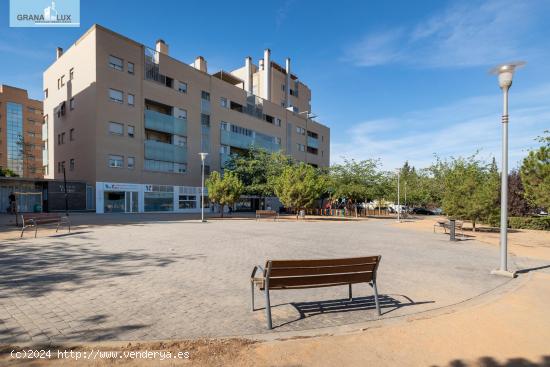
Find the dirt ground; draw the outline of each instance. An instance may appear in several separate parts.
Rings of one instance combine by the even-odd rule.
[[[509,251],[516,256],[536,258],[543,260],[550,260],[550,231],[532,230],[515,230],[509,229],[508,234],[508,239]],[[392,225],[405,229],[433,232],[436,221],[446,219],[445,217],[433,216],[419,216],[413,220],[406,220]],[[475,232],[473,232],[469,223],[465,223],[464,232],[466,239],[472,239],[498,246],[499,244],[499,234],[498,230],[490,232],[482,226]],[[436,227],[436,233],[443,233],[442,229]]]

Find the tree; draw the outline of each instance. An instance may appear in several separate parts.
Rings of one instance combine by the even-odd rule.
[[[19,175],[17,174],[12,170],[8,168],[4,168],[0,167],[0,177],[18,177]]]
[[[491,164],[486,164],[476,159],[475,155],[468,158],[464,158],[452,159],[451,162],[439,162],[443,171],[443,180],[445,188],[443,192],[442,201],[444,211],[450,216],[459,219],[464,219],[471,220],[475,231],[476,222],[483,220],[490,220],[499,214],[498,202],[499,188],[499,176],[495,162]]]
[[[522,182],[520,173],[516,169],[510,172],[508,179],[508,202],[509,214],[512,216],[524,216],[530,212],[531,208],[528,202],[525,197],[525,191]]]
[[[238,179],[236,175],[230,172],[226,172],[222,177],[217,171],[213,171],[206,181],[206,186],[208,190],[208,196],[211,202],[221,205],[221,216],[223,219],[224,209],[225,205],[232,205],[239,199],[244,190],[243,183]]]
[[[270,178],[279,175],[284,167],[291,164],[291,158],[279,152],[275,153],[270,153],[262,149],[253,147],[244,155],[233,154],[225,165],[224,171],[234,173],[244,185],[244,189],[243,193],[247,195],[252,195],[260,197],[260,201],[264,198],[270,196],[274,196],[274,189]]]
[[[296,209],[297,215],[297,219],[299,210],[311,207],[322,194],[326,188],[325,179],[315,168],[302,162],[301,163],[284,167],[280,175],[272,178],[272,182],[276,195],[285,207]]]
[[[539,137],[538,141],[544,144],[536,150],[530,151],[528,155],[523,161],[520,171],[522,181],[525,191],[525,196],[530,203],[538,208],[550,209],[550,131],[544,131],[547,136]]]

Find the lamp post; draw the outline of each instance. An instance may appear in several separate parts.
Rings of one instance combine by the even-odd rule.
[[[201,160],[201,221],[203,222],[207,222],[204,218],[204,186],[205,166],[205,160],[208,154],[209,153],[202,152],[200,153],[199,153]]]
[[[397,177],[397,222],[400,222],[400,169],[396,169]]]
[[[489,72],[498,76],[499,85],[503,92],[502,134],[502,158],[501,181],[501,191],[500,236],[500,268],[492,271],[492,274],[510,277],[514,277],[516,273],[508,271],[507,266],[507,236],[508,214],[508,124],[509,120],[508,115],[508,99],[509,89],[512,84],[513,74],[516,69],[525,65],[524,61],[502,64],[495,67]]]

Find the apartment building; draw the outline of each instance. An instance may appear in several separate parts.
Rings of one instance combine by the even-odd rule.
[[[39,178],[43,177],[42,148],[42,102],[37,100],[29,99],[27,91],[23,89],[5,85],[0,85],[0,167],[11,170],[17,175],[21,177],[34,178]]]
[[[290,69],[290,59],[286,60],[284,68],[272,60],[270,51],[266,50],[256,66],[250,57],[244,59],[244,65],[236,70],[209,73],[206,59],[200,56],[188,64],[170,57],[168,44],[160,39],[153,49],[98,25],[94,25],[67,50],[57,49],[57,59],[44,73],[44,119],[48,131],[44,154],[48,157],[46,178],[61,178],[64,169],[69,179],[82,180],[87,183],[88,205],[99,213],[110,212],[151,212],[160,211],[191,212],[200,211],[201,163],[199,152],[207,152],[205,172],[221,169],[230,155],[242,153],[254,146],[273,151],[282,151],[298,160],[317,166],[327,166],[329,162],[330,129],[309,117],[311,92]]]

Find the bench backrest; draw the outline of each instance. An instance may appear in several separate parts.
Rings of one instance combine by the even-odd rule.
[[[265,267],[264,276],[270,289],[299,288],[307,288],[328,286],[357,283],[370,282],[376,279],[376,272],[382,256],[369,256],[365,257],[330,259],[304,260],[268,260]]]
[[[256,210],[256,214],[271,215],[276,215],[277,213],[276,211],[270,210]]]
[[[60,220],[62,216],[60,215],[62,214],[52,213],[24,213],[26,214],[21,214],[23,221],[26,221],[32,219],[36,221],[51,220]]]

